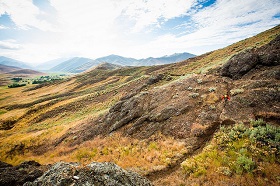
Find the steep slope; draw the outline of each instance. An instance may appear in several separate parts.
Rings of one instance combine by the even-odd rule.
[[[62,63],[61,63],[58,65],[50,69],[50,71],[57,72],[63,72],[76,73],[77,69],[78,68],[83,65],[94,60],[87,58],[74,57],[76,58],[73,58]]]
[[[31,67],[23,62],[9,58],[2,56],[0,56],[0,64],[8,66],[12,66],[20,68],[31,68]]]
[[[178,185],[187,183],[192,184],[196,183],[207,185],[208,181],[199,177],[201,172],[196,173],[198,177],[195,183],[186,178],[186,174],[182,172],[180,164],[189,157],[199,153],[221,126],[235,125],[241,122],[249,126],[250,121],[261,118],[279,128],[279,99],[279,45],[280,25],[254,37],[244,40],[222,49],[178,63],[154,66],[126,67],[113,70],[97,68],[63,81],[44,86],[20,88],[13,91],[5,89],[0,89],[0,116],[2,128],[5,124],[13,127],[9,130],[0,130],[0,153],[1,161],[17,164],[27,159],[34,159],[42,163],[53,163],[61,160],[88,163],[92,161],[110,161],[146,176],[156,185]],[[268,177],[277,173],[280,165],[275,159],[279,159],[279,150],[277,145],[276,151],[278,155],[270,162],[256,161],[256,165],[265,164],[262,169],[252,173],[254,177],[252,183],[257,184],[259,179],[268,185],[277,184],[277,177]],[[249,174],[234,174],[217,183],[213,178],[211,184],[216,185],[233,183],[240,178],[250,178]],[[231,100],[226,102],[221,100],[222,94],[231,94]],[[210,174],[217,178],[216,170],[210,170]],[[246,179],[241,179],[240,185],[246,185]]]

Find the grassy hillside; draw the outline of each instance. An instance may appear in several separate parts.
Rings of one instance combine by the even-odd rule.
[[[227,180],[233,184],[237,183],[241,185],[254,185],[257,179],[258,185],[264,185],[268,183],[271,185],[277,185],[280,180],[279,174],[280,169],[279,164],[279,156],[280,128],[269,125],[262,120],[258,120],[256,121],[252,121],[249,126],[244,126],[243,124],[239,124],[233,127],[221,127],[219,132],[216,133],[214,137],[201,153],[184,161],[181,165],[185,174],[190,176],[190,180],[198,183],[202,181],[202,178],[206,183],[217,182],[222,184],[223,180]]]
[[[222,162],[214,159],[207,153],[209,149],[217,154],[222,153],[221,149],[226,149],[224,156],[229,157],[233,152],[228,146],[224,147],[217,141],[231,129],[223,129],[215,135],[218,139],[212,137],[220,125],[231,125],[239,121],[248,121],[259,114],[277,114],[277,108],[272,109],[274,103],[278,104],[277,100],[271,101],[271,105],[252,107],[249,101],[279,91],[278,80],[271,77],[279,71],[279,66],[256,70],[257,75],[265,77],[261,79],[253,79],[253,74],[249,78],[235,81],[219,76],[218,70],[231,56],[248,49],[261,47],[280,35],[280,25],[272,29],[224,48],[175,64],[147,67],[129,67],[111,70],[97,68],[79,75],[57,82],[9,89],[4,85],[0,89],[0,160],[14,165],[26,160],[35,160],[43,164],[53,163],[61,160],[68,161],[77,161],[85,164],[92,161],[112,161],[123,167],[136,171],[146,176],[153,181],[155,185],[178,185],[187,183],[186,176],[194,178],[188,184],[201,184],[213,179]],[[237,167],[231,167],[225,164],[223,171],[232,173],[226,179],[235,181],[240,177],[245,178],[252,176],[273,179],[262,183],[276,183],[278,178],[255,173],[255,166],[262,163],[273,166],[272,175],[279,170],[279,162],[274,159],[255,162],[258,156],[251,156],[249,149],[243,150],[238,145],[238,151],[246,151],[248,167],[241,162]],[[233,98],[228,107],[221,102],[220,95],[227,91],[231,91]],[[250,142],[250,136],[246,135],[241,143],[255,147],[258,141]],[[238,139],[229,139],[228,143],[239,143]],[[187,166],[184,162],[191,162],[195,167]],[[209,168],[213,174],[204,172]],[[260,104],[268,100],[258,100]],[[192,156],[202,151],[202,155]],[[274,140],[280,138],[278,133]],[[208,160],[205,164],[199,162]],[[262,107],[263,113],[258,112]],[[212,147],[207,146],[208,141]],[[265,169],[263,173],[271,170]],[[201,150],[206,146],[206,150]]]

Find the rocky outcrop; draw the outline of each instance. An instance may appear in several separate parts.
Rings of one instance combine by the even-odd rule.
[[[158,87],[152,90],[147,91],[143,91],[137,94],[123,98],[120,101],[110,108],[109,113],[105,117],[104,122],[105,120],[104,128],[109,128],[109,132],[111,132],[122,129],[125,134],[127,134],[145,139],[149,137],[156,132],[159,131],[167,135],[171,135],[180,138],[189,138],[191,135],[191,128],[194,123],[203,123],[204,127],[203,130],[207,129],[208,125],[212,127],[212,125],[218,126],[219,122],[219,113],[221,108],[216,106],[219,102],[219,93],[214,90],[218,90],[222,92],[226,92],[226,84],[217,82],[223,82],[223,79],[212,76],[196,75],[192,77],[183,79],[179,81],[171,83],[167,86]]]
[[[123,100],[119,102],[110,109],[106,121],[107,124],[113,124],[110,128],[110,132],[111,132],[123,126],[133,120],[143,115],[144,113],[148,108],[147,102],[144,100],[147,100],[147,93],[143,92],[142,93],[136,96],[136,95],[128,99],[130,101],[124,100]]]
[[[21,164],[17,166],[13,166],[3,162],[0,162],[0,186],[17,186],[22,185],[26,182],[29,181],[33,181],[37,178],[41,176],[43,173],[42,167],[40,167],[40,164],[34,161],[27,161],[29,162],[24,162]]]
[[[149,180],[141,176],[136,173],[129,171],[127,171],[112,163],[100,163],[94,162],[90,164],[85,167],[81,167],[78,163],[68,163],[60,162],[55,164],[46,172],[40,177],[34,181],[25,183],[24,186],[48,186],[52,185],[61,186],[69,186],[67,185],[76,186],[85,186],[89,185],[102,186],[148,186],[152,185]]]
[[[236,80],[236,79],[240,79],[240,78],[251,70],[255,68],[259,65],[270,66],[275,66],[280,64],[280,36],[278,36],[272,41],[268,44],[258,49],[252,49],[244,51],[234,56],[222,67],[221,71],[221,75],[224,76],[229,77]]]

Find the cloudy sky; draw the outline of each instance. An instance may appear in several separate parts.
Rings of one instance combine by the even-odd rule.
[[[95,58],[113,54],[137,58],[156,57],[183,52],[189,52],[197,55],[226,46],[242,39],[249,37],[280,24],[280,0],[0,0],[0,55],[35,64],[58,58],[75,56]]]

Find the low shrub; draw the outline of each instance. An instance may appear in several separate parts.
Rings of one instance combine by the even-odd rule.
[[[211,87],[207,90],[210,92],[215,92],[216,91],[216,87]]]
[[[202,84],[203,80],[202,82],[202,79],[197,79],[197,83],[200,84]]]
[[[199,93],[191,93],[190,92],[189,97],[195,98],[199,96]]]
[[[26,86],[26,84],[21,84],[15,83],[11,85],[8,85],[9,88],[15,88],[19,87]]]
[[[280,127],[277,127],[267,124],[262,120],[255,120],[257,121],[252,121],[250,126],[246,126],[242,124],[239,124],[232,127],[226,127],[222,126],[211,141],[209,145],[205,147],[201,153],[184,161],[181,166],[184,173],[190,176],[195,177],[208,174],[208,172],[203,173],[203,170],[209,170],[209,174],[213,173],[213,170],[218,173],[227,176],[231,176],[235,174],[239,175],[244,174],[261,174],[266,175],[267,169],[270,167],[263,167],[263,164],[279,165],[280,161]]]
[[[231,95],[234,96],[240,94],[244,92],[244,89],[233,89],[231,90],[230,91]]]

